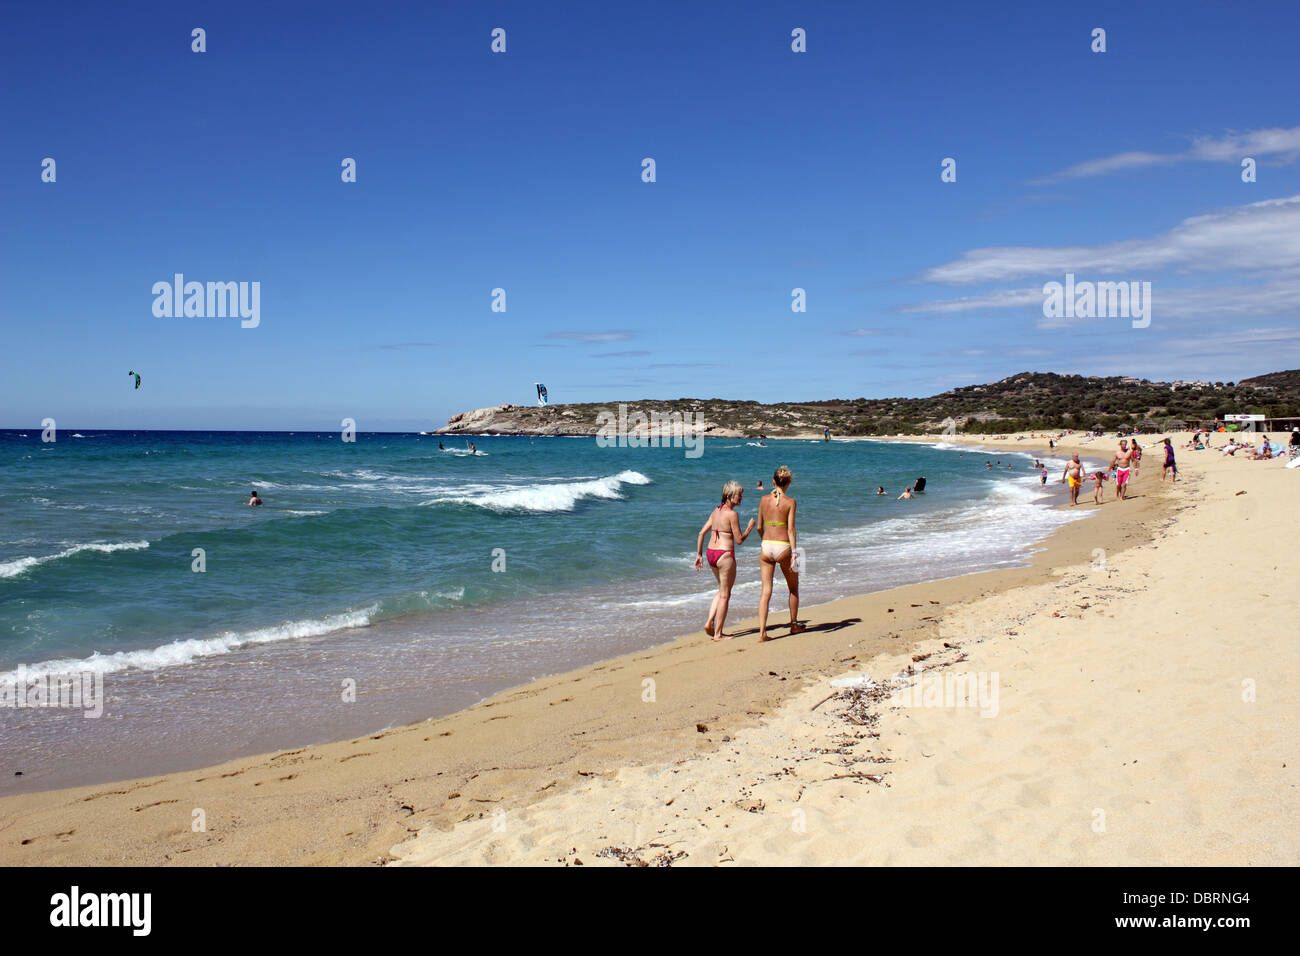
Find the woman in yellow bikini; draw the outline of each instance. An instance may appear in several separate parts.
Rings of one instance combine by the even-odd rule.
[[[786,493],[793,476],[788,467],[780,466],[773,474],[774,487],[771,495],[762,498],[759,508],[759,528],[762,539],[760,558],[762,585],[759,613],[760,641],[770,640],[766,628],[775,570],[779,565],[785,578],[789,592],[790,634],[798,634],[806,628],[798,622],[798,586],[799,576],[792,563],[796,545],[795,526],[796,501]]]

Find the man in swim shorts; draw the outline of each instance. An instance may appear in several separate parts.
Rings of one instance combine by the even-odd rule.
[[[1071,505],[1077,505],[1079,492],[1082,481],[1082,465],[1076,452],[1066,466],[1061,480],[1064,484],[1068,482]]]
[[[1111,466],[1115,471],[1115,476],[1117,492],[1117,500],[1125,500],[1127,486],[1131,472],[1132,452],[1129,448],[1127,440],[1121,439],[1119,443],[1119,450],[1113,458]]]

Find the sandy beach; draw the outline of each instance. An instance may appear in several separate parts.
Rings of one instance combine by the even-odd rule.
[[[805,609],[808,632],[759,646],[745,606],[731,642],[712,644],[702,633],[509,690],[463,712],[357,739],[239,760],[202,770],[0,799],[0,863],[7,865],[114,864],[649,864],[1284,864],[1298,858],[1294,693],[1299,669],[1287,637],[1298,594],[1289,548],[1296,539],[1295,474],[1278,462],[1249,462],[1178,448],[1181,482],[1162,484],[1156,442],[1145,440],[1146,454],[1129,501],[1094,507],[1089,486],[1077,507],[1096,512],[1049,537],[1027,566],[900,588]],[[994,694],[981,708],[928,702],[926,682],[979,674]],[[1057,448],[1107,459],[1115,442],[1078,437]],[[985,441],[983,447],[1047,453],[1046,440]],[[830,686],[833,679],[867,675],[883,690],[855,692]],[[886,691],[913,686],[915,699],[891,700]],[[778,589],[776,621],[786,620]]]

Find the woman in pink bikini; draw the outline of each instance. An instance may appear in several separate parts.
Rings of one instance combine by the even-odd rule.
[[[735,508],[742,502],[744,490],[739,482],[733,480],[725,483],[722,489],[721,504],[711,513],[697,536],[697,554],[694,567],[698,572],[703,566],[702,552],[705,533],[711,535],[706,557],[719,586],[712,603],[704,631],[715,641],[731,639],[723,633],[731,591],[736,575],[735,546],[746,539],[755,527],[755,519],[751,518],[744,532],[741,532]]]
[[[783,465],[776,469],[773,477],[774,487],[771,495],[762,498],[759,508],[760,532],[762,539],[760,559],[762,586],[759,610],[760,641],[768,641],[767,620],[776,567],[780,567],[788,587],[790,616],[789,633],[793,635],[806,629],[798,621],[799,597],[798,593],[799,575],[793,563],[796,544],[795,520],[796,502],[786,493],[793,477],[789,468]]]

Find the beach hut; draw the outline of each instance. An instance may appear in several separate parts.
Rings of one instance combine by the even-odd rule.
[[[1137,424],[1136,429],[1137,433],[1156,433],[1160,431],[1159,423],[1149,420],[1143,420]]]
[[[1181,420],[1175,419],[1170,419],[1165,422],[1164,431],[1168,432],[1175,431],[1183,431],[1187,429],[1186,423]]]

